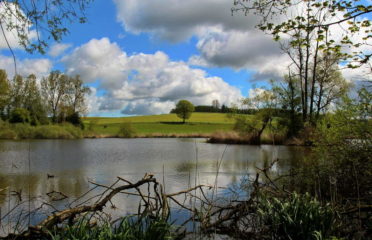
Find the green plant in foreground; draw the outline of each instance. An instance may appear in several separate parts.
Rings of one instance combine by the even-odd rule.
[[[275,239],[301,239],[305,240],[309,239],[325,239],[329,238],[335,223],[335,213],[329,205],[322,205],[320,202],[313,198],[308,194],[302,195],[294,193],[290,197],[283,200],[276,198],[262,198],[259,203],[258,213],[263,225],[266,227],[270,234]]]
[[[51,233],[51,239],[56,240],[68,239],[91,240],[135,240],[139,239],[144,240],[156,240],[175,239],[171,231],[171,225],[166,220],[160,219],[151,219],[147,217],[138,221],[134,218],[124,217],[118,225],[112,225],[108,222],[106,222],[101,225],[92,227],[86,219],[84,219],[71,226],[67,226],[61,230],[56,230]]]

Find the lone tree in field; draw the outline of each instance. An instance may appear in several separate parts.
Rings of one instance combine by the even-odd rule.
[[[183,119],[183,123],[185,123],[185,120],[190,118],[190,117],[192,113],[195,109],[193,104],[190,102],[186,100],[180,100],[176,105],[175,113],[176,113],[179,118]]]

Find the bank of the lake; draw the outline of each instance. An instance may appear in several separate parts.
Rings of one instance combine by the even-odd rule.
[[[112,117],[87,117],[83,118],[83,128],[75,127],[70,124],[52,124],[48,125],[32,126],[28,124],[11,124],[4,122],[0,122],[0,139],[16,140],[29,139],[69,139],[92,138],[208,138],[210,143],[243,144],[250,144],[249,136],[244,137],[233,131],[235,120],[222,113],[193,113],[190,119],[184,124],[175,114],[169,114],[127,117],[116,118]],[[268,131],[264,131],[261,138],[261,143],[266,144],[288,144],[282,136],[273,135]]]

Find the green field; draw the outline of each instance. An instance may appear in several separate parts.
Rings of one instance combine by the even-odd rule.
[[[184,135],[191,134],[209,134],[218,131],[227,131],[232,129],[234,120],[227,117],[226,114],[218,113],[193,113],[190,119],[187,120],[185,124],[182,124],[182,120],[174,114],[153,115],[115,118],[99,117],[88,117],[83,119],[85,125],[87,129],[97,134],[106,135],[114,135],[118,133],[121,124],[125,122],[130,122],[137,135],[159,135],[186,134]]]

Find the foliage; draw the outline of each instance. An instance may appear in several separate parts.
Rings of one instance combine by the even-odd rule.
[[[273,239],[301,239],[305,240],[310,239],[328,238],[332,234],[332,230],[335,229],[335,213],[330,205],[322,205],[320,202],[313,198],[307,193],[303,195],[292,193],[289,197],[284,199],[272,198],[260,198],[258,209],[258,214],[263,224],[268,231]]]
[[[126,138],[130,138],[134,136],[135,132],[135,130],[130,122],[125,122],[121,124],[120,125],[118,135],[119,137]]]
[[[58,42],[69,32],[66,26],[67,23],[76,22],[84,23],[86,19],[84,15],[85,10],[92,0],[76,0],[54,1],[27,1],[13,0],[11,1],[1,1],[1,7],[0,16],[2,35],[8,43],[7,35],[5,34],[5,30],[12,32],[17,38],[21,46],[25,48],[28,52],[32,52],[36,51],[40,53],[45,53],[45,49],[48,45],[48,40],[52,39]],[[36,41],[32,41],[29,34],[30,28],[36,31],[37,35]],[[44,40],[41,36],[45,36]],[[8,47],[12,50],[9,44]]]
[[[53,240],[65,239],[94,240],[134,240],[138,239],[147,240],[157,240],[174,239],[171,230],[171,225],[164,220],[160,219],[153,219],[147,218],[140,220],[136,220],[130,217],[124,217],[118,225],[111,225],[108,221],[98,226],[92,227],[86,219],[81,220],[77,223],[71,226],[67,226],[61,231],[57,229],[53,232],[50,233]]]
[[[78,112],[73,112],[73,113],[69,115],[66,117],[66,121],[70,123],[83,129],[84,129],[84,124]]]
[[[362,47],[368,44],[367,40],[371,38],[370,31],[371,23],[369,18],[362,18],[372,12],[372,7],[368,2],[361,0],[327,1],[329,0],[312,0],[308,1],[300,0],[294,0],[278,1],[272,0],[264,1],[256,0],[252,1],[244,0],[238,0],[234,2],[233,12],[243,11],[246,14],[250,12],[261,16],[261,21],[257,26],[262,30],[272,34],[275,40],[279,40],[284,35],[295,35],[299,36],[290,40],[290,45],[293,47],[297,46],[304,47],[309,44],[309,39],[313,42],[319,42],[318,49],[324,52],[341,54],[345,59],[349,59],[349,67],[356,67],[362,64],[368,64],[371,53]],[[363,37],[361,42],[357,42],[349,36],[353,34],[361,34]],[[338,41],[337,36],[333,36],[330,30],[339,31],[344,37]],[[358,49],[357,51],[347,52],[350,47]],[[293,11],[295,8],[300,11]]]
[[[7,74],[5,70],[0,69],[0,119],[5,119],[6,115],[5,110],[9,103],[10,99],[9,90],[10,92],[10,86],[9,82],[7,78]]]
[[[372,12],[372,6],[360,0],[341,1],[313,0],[262,1],[258,0],[251,1],[243,0],[236,0],[234,4],[233,12],[244,11],[247,15],[250,11],[262,17],[258,27],[263,31],[273,35],[275,41],[281,41],[282,50],[288,55],[292,62],[288,67],[288,78],[298,78],[301,100],[302,121],[307,122],[314,122],[314,115],[319,115],[319,110],[324,110],[329,104],[343,93],[347,86],[338,73],[337,67],[340,61],[346,61],[347,65],[352,68],[365,64],[369,64],[371,53],[362,47],[368,45],[367,40],[372,37],[370,20],[366,19],[360,20],[356,18]],[[362,42],[357,42],[348,36],[355,33],[364,36]],[[334,37],[335,30],[342,34],[342,40],[340,41]],[[344,23],[350,26],[340,29],[334,29],[340,23]],[[349,51],[350,46],[353,50]]]
[[[368,207],[363,210],[364,206],[370,206],[371,192],[370,193],[372,167],[371,116],[371,93],[365,89],[359,90],[359,99],[351,99],[346,96],[338,106],[334,113],[325,115],[322,120],[318,122],[315,131],[312,135],[312,141],[314,145],[311,155],[290,171],[294,174],[286,184],[289,190],[304,192],[309,192],[323,201],[329,201],[333,206],[337,206],[341,212],[350,213],[343,216],[343,227],[341,230],[343,235],[347,235],[350,239],[354,238],[358,235],[367,233],[361,233],[360,229],[364,229],[368,228],[369,221],[362,212],[371,213]]]
[[[15,108],[11,113],[11,115],[9,121],[12,123],[29,123],[30,121],[30,114],[28,110],[23,108]]]
[[[253,116],[247,117],[243,115],[233,115],[235,121],[234,130],[239,132],[242,135],[249,136],[250,142],[252,144],[261,144],[261,137],[266,128],[271,132],[273,142],[275,143],[274,136],[281,130],[285,129],[285,126],[280,125],[285,122],[279,118],[276,122],[276,126],[273,125],[273,120],[275,116],[278,116],[278,111],[277,106],[278,102],[278,98],[273,91],[263,90],[257,94],[248,98],[242,99],[242,105],[246,105],[250,108],[256,109],[258,111]]]
[[[180,100],[176,105],[175,112],[179,118],[183,119],[183,123],[185,123],[185,120],[190,118],[192,113],[195,109],[192,103],[186,100]]]

